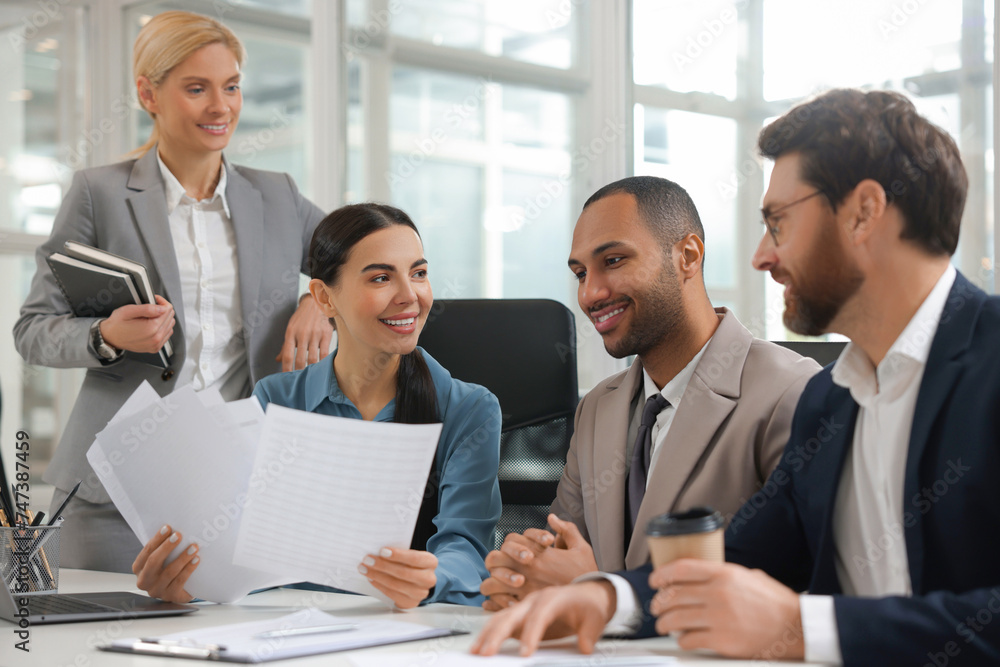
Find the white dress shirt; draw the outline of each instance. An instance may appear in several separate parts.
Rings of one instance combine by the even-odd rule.
[[[832,370],[833,382],[849,389],[859,408],[852,447],[846,460],[834,508],[834,535],[838,580],[846,595],[871,596],[906,595],[912,594],[903,530],[903,478],[916,401],[929,352],[948,296],[956,278],[956,270],[950,264],[876,369],[862,349],[849,342]],[[800,609],[805,645],[806,662],[842,663],[832,596],[800,595]],[[632,633],[642,620],[639,600],[627,581],[615,575],[592,573],[577,579],[605,578],[611,581],[617,593],[617,609],[604,631],[610,634]]]
[[[190,384],[198,391],[211,387],[218,389],[225,400],[235,400],[249,393],[249,369],[245,340],[241,334],[242,308],[239,292],[236,241],[225,192],[227,177],[225,165],[221,165],[219,182],[212,197],[198,201],[188,195],[179,181],[157,155],[159,166],[164,181],[170,231],[178,263],[185,328],[186,356],[177,378],[177,386]]]
[[[950,264],[876,369],[866,354],[852,342],[848,344],[832,370],[832,382],[848,389],[859,406],[852,447],[847,456],[839,485],[834,509],[833,530],[838,581],[845,595],[866,597],[909,596],[912,592],[904,535],[903,492],[905,467],[916,402],[929,351],[949,293],[955,281],[956,271]],[[808,661],[841,663],[841,657],[833,601],[831,596],[801,596],[800,606]]]

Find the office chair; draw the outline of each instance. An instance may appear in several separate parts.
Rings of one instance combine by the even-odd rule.
[[[821,366],[825,366],[836,361],[846,345],[846,342],[836,341],[773,341],[777,344],[792,350],[803,356],[812,358],[818,362]]]
[[[495,548],[499,548],[506,533],[546,527],[546,517],[565,464],[578,397],[577,371],[574,316],[570,310],[556,301],[541,299],[457,299],[436,301],[418,343],[458,379],[482,385],[496,395],[501,406],[502,422],[499,478],[504,510],[494,535]]]

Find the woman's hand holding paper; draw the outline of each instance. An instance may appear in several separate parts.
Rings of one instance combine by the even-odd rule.
[[[198,547],[195,543],[191,545],[169,564],[163,565],[175,548],[181,544],[182,534],[173,531],[169,525],[165,525],[144,547],[135,560],[132,566],[133,573],[137,575],[137,587],[154,597],[170,602],[185,603],[190,601],[193,597],[184,589],[184,585],[201,560],[197,555]]]
[[[367,555],[359,567],[359,572],[367,577],[374,587],[392,599],[398,608],[407,609],[415,607],[428,596],[436,584],[435,570],[439,560],[430,552],[408,549],[382,548],[377,556]]]

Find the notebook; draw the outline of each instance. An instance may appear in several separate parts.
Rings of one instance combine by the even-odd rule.
[[[136,263],[82,244],[67,242],[67,253],[54,253],[46,258],[55,279],[76,317],[108,317],[116,309],[125,305],[154,303],[155,301],[144,267]],[[157,353],[125,353],[131,358],[162,368],[168,368],[173,349],[168,340]]]

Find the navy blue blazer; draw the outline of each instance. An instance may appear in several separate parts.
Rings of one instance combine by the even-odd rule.
[[[903,522],[913,597],[862,598],[843,596],[835,569],[833,513],[841,472],[853,438],[858,408],[847,389],[833,384],[830,365],[809,381],[797,407],[788,446],[768,482],[733,518],[726,535],[726,560],[762,570],[797,591],[833,596],[841,652],[845,664],[1000,664],[1000,297],[989,297],[958,273],[935,334],[918,395],[905,470]],[[647,583],[650,566],[623,574],[636,590],[646,612],[641,634],[655,633],[647,605],[653,594]]]

